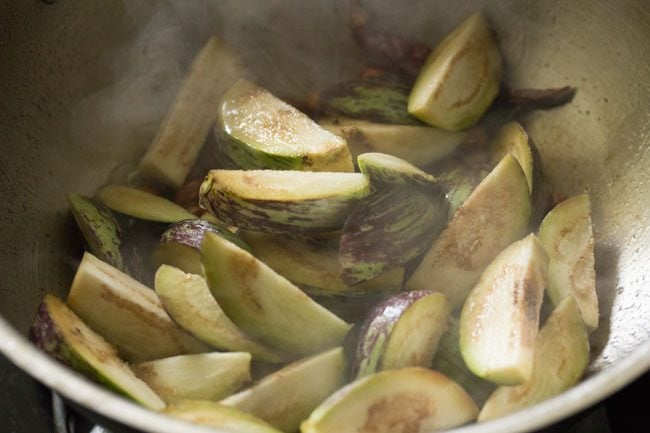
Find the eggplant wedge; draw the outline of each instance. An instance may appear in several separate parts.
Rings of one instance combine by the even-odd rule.
[[[463,387],[473,399],[480,406],[487,400],[497,387],[496,385],[473,374],[464,362],[460,349],[460,326],[459,319],[452,315],[447,318],[447,330],[441,337],[439,341],[437,350],[430,368],[443,374]]]
[[[296,355],[306,355],[315,353],[341,344],[350,328],[348,324],[315,302],[297,287],[248,252],[212,233],[207,233],[201,248],[201,252],[205,276],[212,293],[224,311],[235,324],[248,334],[262,342],[281,351]]]
[[[340,242],[338,236],[331,240],[323,242],[289,238],[283,235],[254,232],[241,232],[241,237],[251,248],[252,253],[278,273],[308,292],[313,291],[325,295],[368,294],[372,292],[396,292],[401,290],[404,272],[404,267],[394,267],[377,276],[354,285],[347,285],[341,278],[341,268],[339,262],[339,246]]]
[[[322,128],[307,116],[265,90],[245,80],[239,80],[225,95],[220,105],[217,129],[220,152],[237,167],[243,169],[264,169],[345,172],[350,172],[354,170],[349,150],[344,139]]]
[[[585,193],[564,201],[551,210],[542,222],[539,231],[539,238],[549,255],[550,259],[548,285],[548,296],[556,306],[567,296],[572,295],[577,302],[588,330],[593,331],[598,327],[599,319],[598,297],[596,291],[593,229],[591,219],[591,206],[589,196]]]
[[[164,308],[174,321],[199,340],[222,350],[249,352],[255,360],[270,362],[279,362],[287,360],[286,356],[255,340],[241,330],[228,318],[212,295],[204,279],[196,274],[187,274],[181,270],[164,264],[157,271],[155,277],[155,289]]]
[[[379,302],[402,289],[404,273],[404,267],[400,266],[391,268],[377,276],[354,285],[347,285],[341,278],[341,268],[339,262],[339,237],[326,241],[317,241],[291,238],[283,235],[254,232],[241,232],[241,236],[250,245],[254,255],[278,273],[299,287],[314,300],[346,321],[356,321],[359,317],[363,317]]]
[[[200,205],[225,223],[253,231],[284,233],[305,232],[326,232],[340,229],[354,206],[370,192],[370,184],[367,176],[360,173],[345,173],[257,170],[211,170],[201,186],[200,193]]]
[[[361,172],[368,175],[372,184],[377,186],[408,185],[425,189],[433,188],[437,183],[436,179],[431,175],[421,170],[409,162],[388,154],[373,152],[361,154],[357,158],[357,163]]]
[[[483,180],[498,163],[500,160],[495,163],[491,162],[485,152],[481,151],[465,149],[460,149],[457,153],[444,160],[429,169],[435,175],[437,182],[446,193],[446,197],[450,207],[450,219]]]
[[[99,201],[109,208],[117,212],[139,219],[149,221],[165,223],[173,223],[184,220],[193,219],[198,219],[195,215],[179,205],[164,198],[138,189],[117,185],[107,185],[99,190],[96,196]]]
[[[214,353],[183,355],[146,362],[132,366],[134,373],[145,382],[168,404],[178,403],[184,400],[211,400],[215,401],[230,395],[239,389],[251,379],[250,369],[251,355],[244,352],[235,352],[231,353]]]
[[[348,284],[355,284],[377,276],[392,267],[404,265],[424,252],[445,226],[448,218],[448,209],[446,199],[442,193],[427,195],[410,187],[398,186],[385,191],[377,190],[352,211],[344,224],[339,248],[342,280]]]
[[[407,161],[419,167],[423,167],[436,162],[451,154],[462,143],[466,136],[466,132],[452,132],[431,127],[427,125],[403,125],[379,123],[343,117],[321,119],[319,123],[324,128],[344,138],[347,143],[353,158],[363,153],[372,152],[377,152],[389,154]]]
[[[534,345],[538,330],[544,290],[546,286],[549,258],[536,236],[532,234],[522,240],[515,242],[498,255],[486,269],[465,302],[460,319],[460,349],[466,364],[477,376],[501,385],[516,385],[528,381],[533,371]]]
[[[407,109],[409,90],[403,83],[395,80],[366,80],[362,81],[354,81],[343,83],[321,94],[322,108],[326,112],[368,121],[397,125],[422,125],[422,123],[410,114]]]
[[[431,363],[440,339],[446,328],[446,321],[450,311],[445,296],[437,292],[415,291],[401,293],[391,297],[375,307],[361,328],[355,363],[355,377],[360,378],[384,370],[415,366],[428,367]]]
[[[159,299],[152,290],[108,264],[101,261],[89,253],[85,253],[74,278],[67,300],[68,306],[95,331],[116,347],[123,358],[130,362],[141,362],[183,354],[208,352],[211,348],[197,340],[176,325],[162,307]]]
[[[158,266],[165,264],[181,269],[186,272],[198,275],[203,275],[200,256],[200,247],[206,232],[215,233],[236,244],[242,248],[249,250],[251,248],[235,234],[228,230],[208,221],[199,219],[195,220],[186,220],[170,225],[162,235],[158,245],[152,254],[152,261]]]
[[[532,196],[535,185],[535,178],[538,174],[536,170],[535,163],[528,134],[519,122],[510,122],[502,127],[498,133],[491,147],[490,152],[494,163],[498,163],[506,154],[511,153],[519,163],[523,170],[529,185],[529,190]]]
[[[448,429],[468,423],[476,419],[478,412],[476,404],[459,385],[437,372],[419,367],[410,367],[401,369],[385,371],[359,379],[339,390],[319,406],[301,426],[301,433],[354,433],[361,432],[384,433],[403,432],[422,433]]]
[[[112,211],[96,200],[84,197],[78,194],[68,193],[68,200],[71,212],[91,252],[101,260],[132,276],[141,282],[144,278],[144,271],[145,267],[140,253],[130,231],[126,230],[124,225]]]
[[[220,404],[249,413],[267,422],[282,431],[289,432],[297,431],[302,421],[307,418],[312,411],[329,396],[344,385],[347,374],[347,361],[343,352],[342,348],[336,348],[310,358],[301,360],[287,366],[269,375],[250,388],[233,395],[221,401]]]
[[[501,386],[490,397],[481,410],[478,420],[485,421],[512,413],[553,397],[565,391],[577,383],[583,375],[588,365],[590,352],[588,334],[581,316],[579,306],[572,297],[568,295],[553,311],[539,332],[535,345],[535,353],[534,366],[531,378],[523,384],[516,386]]]
[[[143,177],[152,179],[173,188],[178,188],[182,185],[200,153],[211,127],[217,118],[220,99],[235,81],[244,75],[244,69],[238,56],[222,41],[212,36],[196,57],[158,133],[140,163],[140,173]]]
[[[162,399],[144,382],[136,377],[132,370],[118,356],[116,349],[91,329],[72,311],[59,299],[53,295],[46,295],[38,310],[36,318],[30,330],[30,337],[37,347],[90,379],[95,381],[120,394],[125,396],[146,407],[155,410],[161,410],[166,406]]]
[[[410,290],[436,290],[445,294],[453,308],[461,306],[466,297],[484,270],[503,249],[524,235],[529,221],[531,210],[530,197],[527,180],[518,162],[509,154],[496,166],[471,194],[427,252],[418,266],[407,282],[406,287]]]
[[[192,400],[188,400],[167,407],[162,413],[175,418],[186,421],[190,423],[211,427],[232,433],[283,433],[267,423],[251,415],[233,408],[227,407],[212,401]]]
[[[409,113],[432,126],[452,131],[465,129],[474,125],[485,113],[499,93],[502,73],[502,60],[496,41],[484,17],[477,13],[467,19],[442,41],[430,55],[419,73],[410,95],[408,105]]]

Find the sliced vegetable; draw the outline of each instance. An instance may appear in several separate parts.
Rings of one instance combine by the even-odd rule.
[[[323,93],[321,97],[324,110],[328,112],[368,121],[401,125],[423,125],[416,118],[410,115],[407,109],[409,90],[407,86],[398,81],[376,80],[364,80],[343,83]]]
[[[181,402],[183,400],[217,400],[230,395],[251,379],[250,370],[251,357],[249,353],[241,352],[231,353],[212,353],[188,355],[183,355],[137,364],[132,367],[136,375],[145,382],[162,398],[169,404]]]
[[[173,322],[162,307],[158,298],[153,291],[132,278],[106,263],[102,262],[90,253],[85,253],[74,278],[67,300],[69,307],[95,331],[116,347],[123,358],[130,362],[141,362],[189,353],[209,352],[209,347],[190,336]]]
[[[535,357],[532,377],[522,385],[516,386],[501,386],[490,397],[483,407],[478,418],[480,422],[496,418],[522,409],[550,398],[563,392],[578,382],[584,373],[589,361],[589,345],[588,334],[584,325],[578,305],[572,297],[568,295],[553,311],[540,331],[535,344]]]
[[[371,183],[379,185],[411,185],[424,188],[433,188],[436,184],[436,179],[431,175],[421,170],[407,161],[391,155],[383,153],[371,152],[373,153],[363,153],[357,157],[357,163],[361,172],[369,176]]]
[[[236,244],[242,248],[249,250],[250,248],[241,238],[227,229],[220,227],[215,224],[204,220],[197,219],[195,220],[186,220],[170,225],[162,235],[159,244],[154,251],[152,255],[153,262],[158,266],[165,264],[179,268],[186,272],[199,275],[203,275],[200,256],[200,247],[206,232],[215,233]]]
[[[155,289],[165,310],[178,324],[198,339],[221,350],[249,352],[255,360],[270,362],[278,362],[286,360],[286,356],[255,340],[243,332],[228,318],[212,295],[204,279],[197,275],[185,273],[179,269],[164,265],[157,270],[155,278]]]
[[[148,408],[155,410],[162,410],[166,405],[147,384],[137,378],[127,364],[118,357],[116,349],[108,343],[99,335],[92,330],[57,297],[47,294],[38,310],[34,323],[30,331],[30,338],[38,347],[78,372],[116,392],[125,396]]]
[[[546,282],[549,262],[548,256],[536,236],[532,234],[521,240],[516,242],[501,252],[486,269],[465,302],[460,319],[460,347],[463,358],[470,370],[480,377],[502,385],[513,385],[520,384],[530,379],[533,368],[534,346],[539,326],[540,311]]]
[[[585,193],[564,201],[551,210],[542,222],[539,231],[539,239],[549,255],[550,259],[548,285],[548,294],[552,302],[557,305],[567,296],[572,295],[580,308],[585,325],[590,332],[597,328],[599,320],[599,310],[596,290],[594,260],[594,241],[591,217],[591,206],[589,196]]]
[[[117,185],[109,185],[100,189],[96,196],[98,200],[111,209],[117,212],[136,218],[150,221],[166,223],[172,223],[189,219],[196,219],[197,217],[186,209],[166,199],[138,189]]]
[[[69,193],[68,200],[72,214],[91,252],[102,260],[141,281],[143,277],[144,265],[140,252],[136,249],[134,240],[130,231],[126,230],[124,226],[112,211],[97,201],[77,194]]]
[[[433,128],[427,125],[400,125],[370,122],[362,120],[339,117],[334,119],[328,118],[319,121],[322,127],[345,138],[353,157],[368,152],[377,152],[386,153],[405,160],[419,167],[425,166],[440,160],[453,152],[466,137],[466,132],[451,132],[440,129]]]
[[[207,233],[201,249],[204,271],[210,290],[230,319],[246,333],[275,348],[297,355],[311,354],[340,344],[349,330],[349,325],[312,300],[298,288],[246,251],[212,233]]]
[[[478,186],[471,194],[427,252],[421,262],[407,282],[406,287],[410,290],[436,290],[445,294],[453,308],[459,307],[488,264],[507,246],[524,235],[530,216],[530,197],[526,178],[519,164],[511,155],[507,155]]]
[[[249,413],[269,423],[280,430],[287,432],[297,431],[301,423],[316,407],[345,383],[347,370],[346,359],[342,348],[336,348],[285,367],[271,374],[252,387],[222,400],[221,404]]]
[[[339,248],[342,280],[348,284],[353,284],[370,279],[395,266],[401,266],[423,253],[443,228],[448,218],[448,210],[445,198],[441,193],[428,196],[411,188],[398,186],[385,191],[379,190],[374,192],[363,202],[351,212],[344,225]]]
[[[506,154],[511,153],[519,163],[523,170],[529,185],[529,190],[532,195],[534,184],[534,177],[536,174],[534,170],[533,152],[529,143],[529,138],[524,128],[518,122],[514,121],[503,126],[494,141],[491,151],[493,161],[496,163],[502,159]]]
[[[162,413],[192,423],[217,428],[222,431],[226,431],[234,433],[282,433],[267,423],[247,413],[209,401],[184,401],[174,405],[168,406]]]
[[[338,258],[339,244],[339,239],[327,242],[314,242],[289,238],[283,235],[254,232],[241,232],[241,236],[250,246],[254,255],[278,273],[302,288],[309,293],[319,293],[323,295],[368,294],[372,292],[392,292],[401,290],[404,271],[404,267],[394,267],[375,277],[364,281],[352,286],[345,284],[341,278],[341,269]]]
[[[280,169],[314,171],[354,171],[350,153],[345,140],[323,129],[306,115],[273,95],[269,92],[245,80],[240,80],[225,94],[220,106],[217,133],[220,138],[220,151],[240,169]]]
[[[463,389],[455,383],[439,373],[419,367],[410,367],[397,370],[384,371],[358,380],[339,390],[319,406],[301,426],[301,433],[353,433],[362,432],[383,433],[404,432],[421,433],[447,429],[467,423],[475,419],[478,413],[476,405]]]
[[[445,159],[431,169],[436,176],[438,183],[446,192],[446,198],[450,205],[450,217],[454,215],[480,183],[490,172],[494,165],[488,159],[483,152],[471,151],[464,149],[459,149],[459,151],[455,156]]]
[[[218,38],[212,37],[197,55],[156,137],[140,163],[140,172],[144,177],[153,179],[174,188],[181,186],[198,156],[213,123],[217,118],[219,100],[232,84],[243,75],[243,68],[237,55]]]
[[[369,180],[366,175],[358,173],[336,173],[262,170],[211,170],[201,186],[200,195],[201,206],[224,222],[252,231],[277,232],[334,231],[341,228],[352,208],[370,192]]]
[[[465,129],[475,124],[487,110],[499,92],[502,72],[502,63],[497,44],[485,18],[481,14],[477,13],[468,18],[441,42],[431,54],[422,68],[409,97],[408,110],[412,115],[433,126],[452,131]]]
[[[360,331],[355,372],[357,378],[366,376],[381,370],[395,369],[411,366],[429,367],[436,350],[439,339],[446,329],[446,319],[450,312],[445,296],[439,293],[424,291],[414,291],[397,294],[377,305],[366,320]]]
[[[496,389],[496,385],[473,374],[466,365],[461,354],[459,342],[459,319],[450,314],[447,319],[447,330],[441,337],[431,365],[431,369],[440,372],[463,387],[480,407]]]

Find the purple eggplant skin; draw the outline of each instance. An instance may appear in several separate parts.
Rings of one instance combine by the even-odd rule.
[[[495,103],[512,107],[516,107],[522,110],[550,109],[564,105],[572,101],[578,89],[571,86],[565,86],[560,88],[538,89],[514,88],[507,86],[503,86],[498,99]]]
[[[147,278],[147,272],[138,240],[134,238],[132,230],[123,218],[95,199],[89,198],[73,193],[68,193],[68,200],[72,215],[82,234],[89,251],[104,261],[137,279],[144,282]]]
[[[371,278],[392,267],[404,265],[427,249],[434,238],[438,236],[447,222],[449,210],[447,201],[441,189],[428,195],[407,186],[396,186],[388,190],[376,190],[354,209],[348,217],[343,228],[339,249],[339,261],[341,265],[341,278],[347,284],[352,285]]]
[[[416,291],[404,292],[394,295],[380,303],[376,305],[364,322],[359,331],[357,350],[354,363],[352,369],[353,378],[359,378],[375,372],[379,366],[378,364],[382,354],[386,342],[395,324],[408,307],[418,300],[434,292],[426,290],[418,290]]]
[[[195,249],[199,250],[206,233],[210,232],[218,235],[235,244],[246,251],[251,251],[250,247],[238,236],[227,229],[219,226],[208,221],[197,219],[192,220],[186,220],[171,224],[161,236],[160,243],[164,243],[173,242],[182,244]]]
[[[47,295],[43,302],[39,306],[37,313],[29,333],[30,340],[39,348],[63,364],[71,368],[77,372],[121,395],[129,396],[100,374],[78,355],[74,349],[65,340],[62,334],[53,319],[48,308],[48,299],[54,295]]]

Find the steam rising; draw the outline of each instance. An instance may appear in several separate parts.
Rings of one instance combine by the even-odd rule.
[[[120,180],[131,171],[153,138],[193,57],[207,39],[216,33],[237,49],[248,64],[253,80],[280,97],[304,98],[311,91],[323,89],[355,76],[365,62],[363,55],[353,41],[348,26],[348,3],[344,1],[260,0],[179,0],[137,1],[123,0],[120,26],[127,30],[124,44],[97,55],[106,75],[99,80],[105,85],[72,108],[72,137],[78,148],[88,152],[90,147],[98,159],[128,161],[116,169],[112,180]],[[363,2],[372,18],[381,26],[390,29],[401,29],[397,33],[433,44],[447,31],[465,16],[467,11],[443,7],[442,2],[407,1],[398,8],[390,0]]]

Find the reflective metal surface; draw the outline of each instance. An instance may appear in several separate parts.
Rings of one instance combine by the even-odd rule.
[[[28,0],[0,0],[0,263],[3,278],[0,287],[0,350],[18,366],[71,400],[102,415],[148,432],[205,432],[150,412],[103,390],[50,360],[24,339],[42,295],[51,291],[64,297],[79,257],[64,194],[70,190],[89,194],[111,178],[123,176],[148,146],[192,54],[211,33],[220,34],[242,50],[262,84],[285,97],[324,87],[356,74],[362,58],[346,29],[346,2],[308,1],[234,1],[109,1],[65,0],[50,4]],[[482,7],[498,31],[511,83],[534,87],[577,85],[580,91],[571,105],[556,110],[532,114],[525,122],[540,149],[544,170],[555,189],[569,195],[588,190],[593,200],[599,296],[603,322],[592,338],[594,354],[588,379],[558,398],[498,421],[459,429],[464,432],[511,432],[532,430],[572,414],[614,392],[650,367],[650,214],[648,191],[650,173],[650,4],[645,0],[454,1],[414,0],[366,2],[374,16],[386,27],[433,44],[466,15]]]

